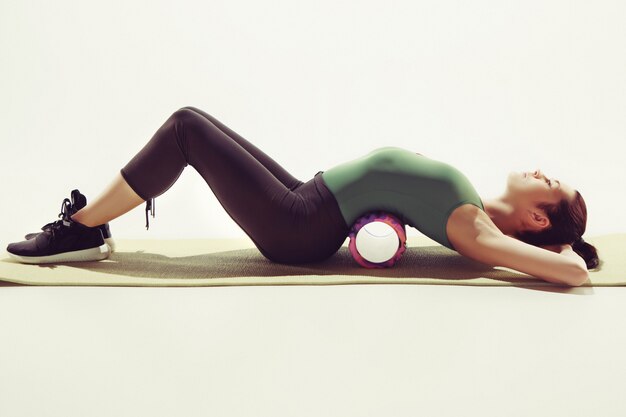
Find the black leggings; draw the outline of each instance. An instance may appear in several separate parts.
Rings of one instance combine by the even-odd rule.
[[[188,106],[175,111],[156,132],[150,140],[120,171],[122,176],[139,196],[146,201],[150,200],[164,193],[175,183],[187,165],[192,165],[207,183],[225,210],[251,239],[262,254],[271,261],[282,263],[299,263],[320,261],[329,257],[337,251],[348,236],[349,228],[342,216],[337,201],[323,181],[320,171],[306,183],[298,180],[262,151],[210,115],[194,107]]]

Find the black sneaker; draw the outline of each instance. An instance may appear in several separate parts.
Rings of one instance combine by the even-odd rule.
[[[109,246],[104,240],[100,227],[88,227],[71,219],[72,205],[69,199],[65,198],[62,204],[61,219],[51,223],[43,232],[37,234],[34,238],[9,244],[6,249],[9,255],[23,263],[34,264],[101,260],[108,258],[111,252]]]
[[[85,207],[87,203],[86,197],[80,193],[78,189],[74,189],[71,193],[72,213],[71,211],[70,216],[74,214],[78,211]],[[101,231],[105,242],[109,245],[111,253],[115,251],[115,243],[110,232],[109,223],[108,223],[97,226]],[[25,239],[29,240],[34,238],[42,232],[37,232],[35,233],[30,233],[25,235]],[[52,222],[45,225],[40,229],[44,231],[50,228],[55,222]],[[59,217],[62,215],[60,213]]]

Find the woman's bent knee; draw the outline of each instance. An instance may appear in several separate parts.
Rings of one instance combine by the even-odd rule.
[[[189,106],[186,106],[174,111],[171,117],[172,118],[178,121],[183,121],[187,120],[191,117],[197,117],[197,113]]]

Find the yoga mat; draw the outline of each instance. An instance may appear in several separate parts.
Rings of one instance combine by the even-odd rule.
[[[366,269],[359,266],[352,258],[348,250],[347,239],[337,253],[322,262],[292,265],[274,263],[265,258],[247,237],[235,239],[191,239],[155,240],[115,239],[115,250],[108,259],[98,261],[32,265],[19,263],[8,256],[5,250],[0,253],[0,281],[27,285],[118,286],[211,286],[246,285],[325,285],[348,284],[436,284],[492,286],[559,286],[505,267],[493,267],[467,258],[437,243],[425,236],[408,236],[407,249],[400,260],[390,269]],[[595,246],[603,263],[598,270],[590,270],[590,281],[583,286],[626,286],[626,234],[608,234],[584,239]]]

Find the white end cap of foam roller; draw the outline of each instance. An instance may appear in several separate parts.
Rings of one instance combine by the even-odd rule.
[[[377,263],[385,262],[393,257],[399,248],[400,240],[395,230],[389,225],[383,222],[378,221],[374,221],[363,226],[357,233],[355,242],[357,250],[361,256],[370,262]]]

